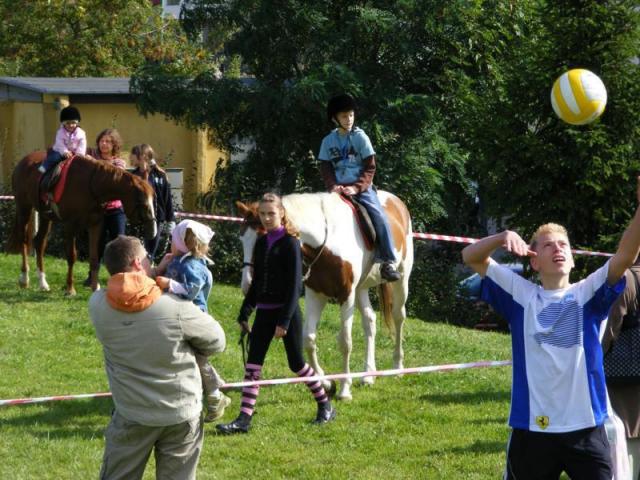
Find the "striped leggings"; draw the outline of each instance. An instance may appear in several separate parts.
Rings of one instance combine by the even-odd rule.
[[[266,355],[274,335],[276,326],[281,314],[280,309],[269,310],[265,309],[257,309],[249,341],[249,349],[244,378],[247,381],[259,380]],[[296,375],[303,377],[315,375],[315,370],[304,361],[302,350],[302,323],[300,310],[296,307],[296,311],[291,319],[287,333],[283,339],[289,367]],[[256,401],[259,391],[259,386],[252,386],[242,388],[241,412],[252,415],[254,410]],[[322,385],[319,381],[305,383],[313,395],[317,403],[324,403],[328,401],[328,397]]]

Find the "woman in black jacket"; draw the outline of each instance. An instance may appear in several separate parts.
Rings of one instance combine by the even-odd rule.
[[[172,199],[171,188],[166,172],[157,165],[152,147],[146,144],[141,144],[133,146],[130,156],[130,162],[136,168],[132,173],[148,181],[153,188],[154,192],[154,209],[156,217],[157,227],[157,235],[152,239],[145,240],[145,247],[152,262],[158,254],[164,254],[164,251],[157,252],[160,240],[163,224],[164,226],[167,239],[175,226],[175,219]]]
[[[257,240],[254,249],[254,274],[252,283],[242,305],[238,319],[242,330],[250,334],[248,356],[244,377],[246,381],[260,380],[262,367],[272,338],[282,338],[285,348],[290,369],[300,377],[315,376],[315,370],[305,362],[302,351],[302,323],[299,301],[302,285],[301,249],[297,231],[288,221],[280,197],[272,193],[266,193],[260,201],[257,210],[266,233]],[[233,422],[217,425],[218,432],[227,434],[248,432],[260,386],[243,387],[240,414]],[[316,418],[312,423],[321,424],[334,420],[336,413],[320,381],[306,382],[318,405]],[[253,327],[249,327],[248,320],[253,308],[257,308]]]

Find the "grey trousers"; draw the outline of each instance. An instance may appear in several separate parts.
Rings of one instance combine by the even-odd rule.
[[[141,479],[151,452],[154,451],[156,466],[156,479],[195,479],[197,466],[203,443],[203,434],[202,421],[200,416],[176,425],[157,427],[143,425],[127,420],[115,411],[105,433],[106,444],[100,476],[102,480],[133,479]]]

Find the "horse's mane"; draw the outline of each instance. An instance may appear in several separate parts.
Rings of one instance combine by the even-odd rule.
[[[317,193],[295,193],[283,196],[283,200],[286,209],[298,212],[304,215],[305,212],[314,210],[321,207],[321,203],[326,201],[330,198],[330,194],[325,192],[319,192]]]
[[[101,180],[107,179],[119,184],[124,180],[128,180],[135,186],[141,189],[147,194],[152,194],[152,187],[145,181],[141,178],[132,174],[126,170],[122,168],[114,166],[109,161],[97,160],[87,157],[79,156],[79,158],[91,164],[94,169]]]
[[[113,176],[114,180],[120,180],[126,170],[116,167],[107,161],[94,159],[89,157],[83,156],[77,157],[87,162],[91,163],[95,169],[103,173],[109,174]]]

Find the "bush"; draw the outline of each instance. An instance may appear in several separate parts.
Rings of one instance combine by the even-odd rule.
[[[462,247],[456,244],[418,240],[414,242],[414,265],[410,280],[409,297],[407,303],[407,315],[417,317],[427,321],[439,322],[468,327],[474,327],[484,318],[484,309],[479,308],[472,302],[458,295],[458,283],[464,275],[460,269],[461,258],[460,253]]]

